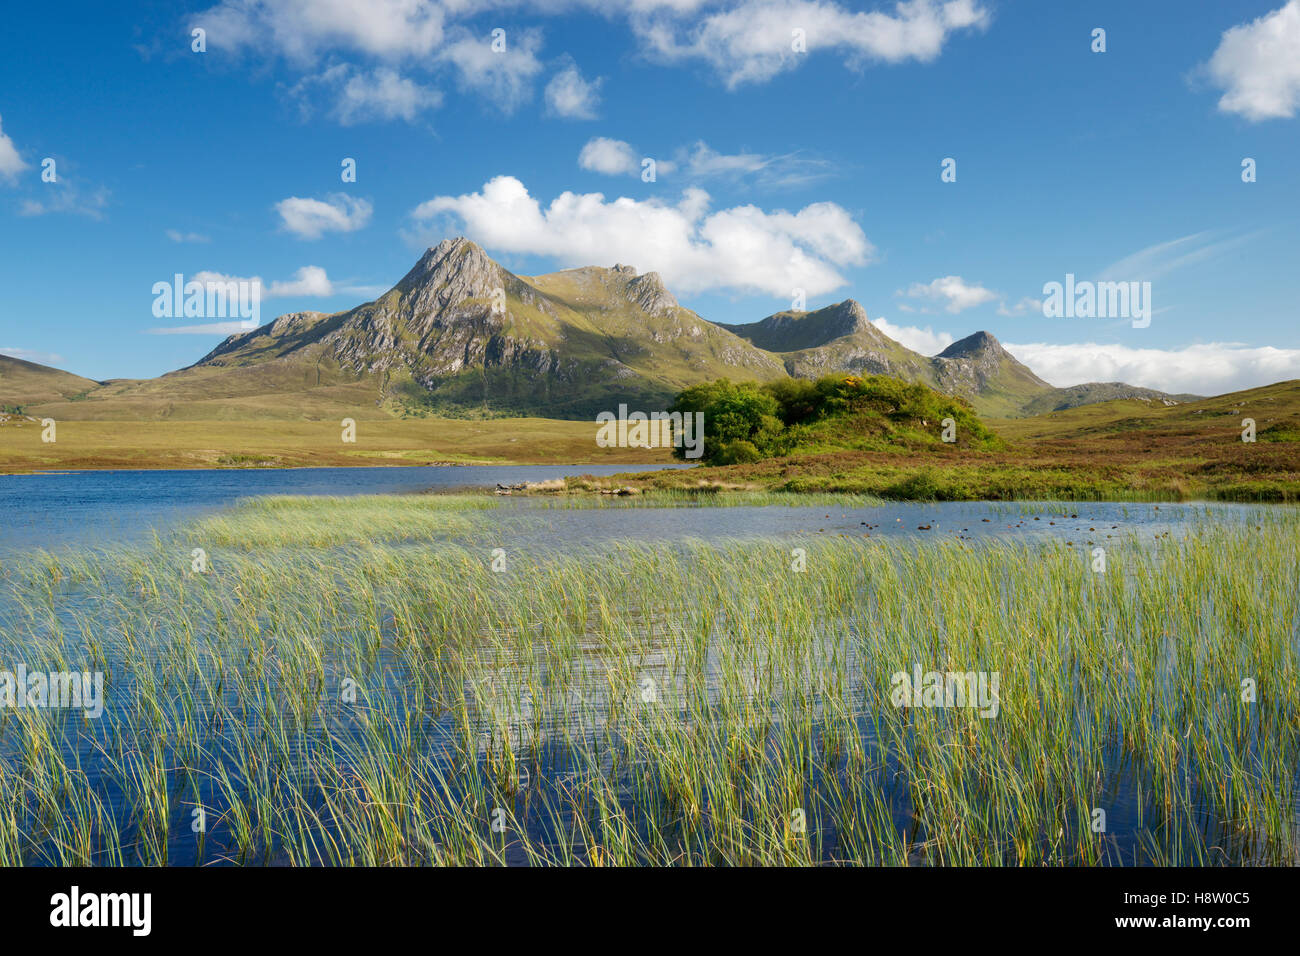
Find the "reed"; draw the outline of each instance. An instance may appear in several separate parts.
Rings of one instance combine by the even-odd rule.
[[[825,537],[804,540],[806,571],[792,571],[789,540],[655,546],[633,543],[531,554],[516,548],[504,573],[491,570],[491,497],[406,496],[386,499],[263,499],[138,546],[27,555],[7,562],[0,592],[0,669],[104,671],[106,711],[96,720],[73,710],[0,708],[0,864],[557,865],[939,865],[1294,864],[1298,862],[1300,513],[1280,508],[1247,525],[1201,520],[1182,537],[1110,542],[1105,573],[1093,573],[1086,554],[1060,544],[923,542]],[[894,675],[914,669],[999,674],[997,716],[966,707],[897,706]],[[211,549],[207,573],[192,570],[192,548]]]

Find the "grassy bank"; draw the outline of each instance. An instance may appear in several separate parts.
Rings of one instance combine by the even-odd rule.
[[[0,864],[170,863],[561,864],[1191,864],[1300,862],[1296,809],[1300,688],[1295,631],[1300,622],[1300,515],[1288,508],[1249,526],[1205,526],[1181,538],[1111,546],[1104,574],[1066,546],[919,544],[834,538],[805,541],[806,570],[794,571],[789,541],[669,548],[626,543],[598,551],[532,555],[503,539],[479,500],[419,497],[376,531],[374,503],[288,499],[252,504],[145,547],[6,560],[0,597],[0,666],[104,671],[107,709],[98,721],[60,710],[0,709]],[[998,673],[996,716],[965,707],[896,706],[893,674],[911,670]],[[207,572],[193,572],[192,549],[206,549]]]
[[[219,468],[452,464],[651,464],[671,461],[667,451],[597,447],[595,422],[536,419],[367,419],[357,416],[354,443],[343,442],[342,418],[317,421],[226,420],[218,421],[57,421],[55,443],[42,442],[40,422],[16,421],[0,425],[0,473],[82,469]]]

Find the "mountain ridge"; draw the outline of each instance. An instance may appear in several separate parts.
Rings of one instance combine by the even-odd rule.
[[[1153,390],[1116,383],[1090,383],[1056,389],[1018,361],[987,331],[974,332],[931,357],[912,351],[879,330],[860,303],[850,298],[815,310],[778,312],[750,324],[715,323],[680,305],[657,272],[640,273],[633,265],[586,266],[535,276],[514,275],[469,239],[457,236],[429,248],[391,289],[374,299],[338,313],[303,311],[284,314],[258,328],[230,335],[193,364],[151,380],[118,380],[86,388],[87,400],[245,402],[274,393],[312,390],[327,403],[360,400],[384,414],[535,415],[580,419],[621,404],[647,409],[666,407],[681,388],[714,378],[767,381],[787,376],[813,378],[836,372],[891,375],[967,399],[981,415],[1010,418],[1121,397],[1174,398]]]

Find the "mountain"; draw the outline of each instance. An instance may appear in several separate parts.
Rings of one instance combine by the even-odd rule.
[[[851,299],[811,312],[785,311],[746,325],[723,326],[754,345],[779,357],[786,372],[793,377],[816,377],[838,371],[891,375],[908,380],[921,380],[934,385],[927,358],[906,348],[879,331],[860,304]]]
[[[982,416],[1011,417],[1122,397],[1166,398],[1159,393],[1111,382],[1055,389],[1014,358],[988,332],[976,332],[932,357],[912,351],[881,332],[852,298],[814,311],[785,311],[742,325],[714,324],[678,303],[656,272],[641,274],[632,266],[584,267],[537,276],[515,275],[496,263],[475,242],[457,237],[431,247],[394,287],[375,300],[340,313],[299,312],[281,316],[269,324],[230,336],[192,366],[150,380],[95,382],[47,369],[43,389],[28,384],[12,393],[41,397],[55,417],[208,419],[372,417],[419,415],[539,415],[555,418],[587,418],[625,402],[632,410],[663,409],[687,385],[718,378],[768,381],[788,375],[810,378],[840,371],[890,375],[967,398]],[[15,403],[0,377],[0,404]]]
[[[174,374],[183,378],[220,367],[235,377],[248,376],[271,365],[318,384],[369,379],[374,385],[377,401],[398,412],[484,409],[493,412],[543,412],[554,417],[587,417],[625,401],[633,409],[661,408],[687,384],[718,377],[770,380],[785,374],[779,360],[678,304],[656,272],[640,275],[630,266],[580,268],[536,277],[516,276],[493,261],[472,241],[454,238],[430,249],[395,287],[375,301],[339,314],[297,313],[251,331],[231,336],[190,368]]]
[[[5,355],[0,353],[0,411],[57,401],[77,401],[101,383],[51,367]]]

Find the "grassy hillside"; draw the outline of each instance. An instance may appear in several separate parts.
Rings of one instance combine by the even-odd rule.
[[[648,488],[698,489],[747,488],[808,492],[855,492],[889,497],[952,500],[979,499],[1079,499],[1300,501],[1300,379],[1175,406],[1156,400],[1122,400],[1024,419],[991,420],[984,423],[1004,444],[897,443],[887,449],[866,443],[858,447],[805,446],[759,460],[658,475],[647,474],[570,482],[574,490],[625,484]],[[1256,420],[1257,441],[1242,442],[1242,420]]]
[[[65,402],[82,400],[90,391],[99,387],[99,383],[58,369],[0,354],[0,412],[10,412],[27,411],[28,407],[54,402]]]

